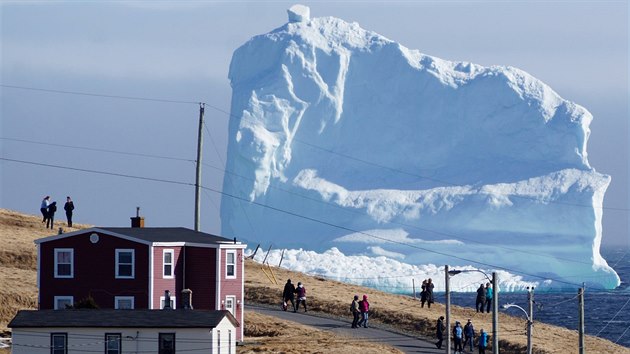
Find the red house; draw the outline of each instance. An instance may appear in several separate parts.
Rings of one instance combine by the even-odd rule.
[[[171,298],[168,304],[171,308],[190,307],[196,309],[230,311],[239,323],[236,340],[242,340],[243,330],[244,267],[243,254],[246,245],[233,240],[184,228],[98,227],[39,239],[35,241],[38,247],[38,266],[37,281],[39,290],[38,309],[63,309],[68,305],[91,296],[99,307],[105,309],[160,309],[166,306],[165,300]],[[164,293],[169,290],[170,296]]]

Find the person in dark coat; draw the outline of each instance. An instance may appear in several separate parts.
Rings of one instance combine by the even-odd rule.
[[[298,282],[298,285],[295,291],[297,295],[298,299],[297,298],[296,312],[298,308],[299,309],[300,304],[303,304],[305,312],[307,312],[306,295],[306,290],[304,286],[303,286],[301,282]]]
[[[467,342],[469,344],[469,348],[471,352],[473,351],[474,343],[474,338],[475,334],[474,327],[470,319],[469,318],[467,323],[464,327],[464,340],[463,347],[466,347]]]
[[[352,329],[353,328],[358,328],[358,324],[360,316],[359,300],[359,296],[355,294],[352,302],[351,305],[351,311],[353,315]]]
[[[434,297],[433,293],[434,285],[431,278],[430,277],[427,281],[426,287],[427,299],[427,307],[430,308],[432,303],[434,303]]]
[[[444,320],[444,316],[440,316],[437,322],[436,329],[436,335],[438,340],[436,343],[436,348],[441,349],[443,341],[443,334],[445,329]]]
[[[421,307],[422,309],[427,301],[427,293],[426,289],[427,281],[425,278],[422,283],[420,296],[421,296]]]
[[[291,307],[292,305],[293,312],[296,312],[296,308],[294,300],[295,300],[295,294],[296,290],[294,285],[292,284],[290,279],[288,279],[284,287],[283,294],[283,310],[286,311],[289,301],[291,302]]]
[[[43,223],[45,223],[47,219],[48,207],[50,204],[50,196],[45,196],[42,201],[40,207],[40,212],[41,212],[43,217],[42,222]]]
[[[50,225],[50,229],[53,229],[54,227],[54,215],[57,210],[56,203],[56,201],[54,201],[48,206],[47,213],[47,220],[46,225],[47,229]]]
[[[483,282],[477,290],[476,305],[476,311],[479,312],[483,313],[484,311],[485,304],[486,300],[486,291],[484,287],[484,286]]]
[[[74,206],[73,202],[69,196],[67,198],[66,204],[65,202],[64,208],[66,215],[67,219],[67,223],[68,227],[72,227],[72,218],[74,207]]]

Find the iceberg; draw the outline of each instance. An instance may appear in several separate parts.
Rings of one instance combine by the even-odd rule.
[[[497,270],[520,278],[515,284],[545,283],[556,289],[586,285],[608,289],[618,286],[621,279],[600,255],[604,195],[611,178],[589,166],[587,148],[592,116],[584,107],[562,98],[547,85],[523,71],[509,66],[485,67],[471,63],[447,61],[411,49],[371,31],[333,17],[312,18],[307,6],[297,5],[288,10],[289,22],[271,32],[253,37],[234,52],[228,75],[232,86],[231,118],[228,129],[228,154],[221,206],[222,234],[285,249],[306,249],[316,252],[336,252],[350,256],[384,257],[413,266],[436,264]]]

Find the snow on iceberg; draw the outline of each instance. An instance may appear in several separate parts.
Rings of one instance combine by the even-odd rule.
[[[449,264],[455,266],[487,265],[525,276],[527,281],[554,280],[556,285],[577,286],[584,282],[591,286],[614,289],[619,283],[619,277],[600,255],[603,198],[611,177],[598,173],[589,165],[587,151],[591,115],[585,108],[563,99],[543,82],[516,68],[500,66],[485,67],[465,62],[452,62],[425,55],[363,28],[336,18],[311,18],[308,8],[299,6],[289,9],[290,22],[266,34],[256,36],[235,51],[228,74],[233,88],[229,133],[227,170],[221,207],[222,234],[247,240],[273,243],[276,247],[325,251],[333,247],[349,255],[389,256],[415,266],[426,264]]]

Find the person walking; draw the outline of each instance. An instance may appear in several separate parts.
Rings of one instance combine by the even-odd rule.
[[[463,340],[463,329],[460,322],[456,321],[455,325],[452,332],[454,340],[454,350],[456,354],[460,354],[463,352],[463,348],[462,344]]]
[[[441,349],[443,342],[443,334],[445,329],[444,322],[444,316],[440,316],[437,322],[436,329],[436,336],[438,341],[436,343],[436,348]]]
[[[68,227],[72,227],[72,219],[74,207],[73,201],[71,200],[70,196],[67,196],[67,200],[64,206],[64,208],[66,215],[67,219],[67,223]]]
[[[359,327],[363,326],[364,328],[368,328],[369,308],[370,305],[368,301],[368,297],[367,295],[363,295],[363,299],[358,303],[360,312],[361,312],[361,318],[358,324]]]
[[[42,201],[40,207],[40,212],[41,212],[43,217],[42,222],[43,223],[45,223],[47,219],[48,207],[50,204],[50,196],[45,196]]]
[[[473,351],[474,343],[474,335],[475,337],[474,327],[471,321],[471,319],[468,319],[467,324],[465,325],[463,330],[464,334],[464,340],[463,347],[466,347],[467,342],[469,344],[469,348],[471,352]]]
[[[56,201],[53,201],[48,207],[47,212],[46,227],[47,229],[50,225],[50,229],[54,229],[54,215],[57,210],[56,203]]]
[[[290,300],[293,311],[294,312],[296,312],[296,306],[294,301],[295,299],[295,294],[296,290],[294,285],[292,284],[290,279],[288,279],[284,287],[283,294],[283,310],[286,311],[288,306],[288,303]]]
[[[426,287],[427,299],[427,307],[430,308],[432,303],[434,303],[434,297],[433,293],[434,285],[431,278],[430,277],[427,281]]]
[[[358,324],[361,312],[359,308],[359,296],[355,294],[352,302],[351,305],[351,312],[353,316],[352,328],[358,328]]]
[[[478,340],[478,344],[479,354],[485,354],[485,351],[487,347],[488,340],[488,336],[484,329],[481,329],[480,331],[480,335]]]
[[[491,308],[493,296],[493,290],[490,283],[488,283],[490,282],[486,283],[486,312],[489,313],[491,312]]]
[[[481,312],[482,313],[484,312],[484,308],[486,304],[486,288],[485,290],[484,285],[483,282],[477,290],[476,305],[476,309],[477,313]]]
[[[298,282],[298,285],[295,291],[297,295],[297,304],[295,308],[296,313],[299,308],[300,304],[303,304],[305,312],[307,312],[306,294],[306,290],[304,286],[303,286],[301,282]]]

